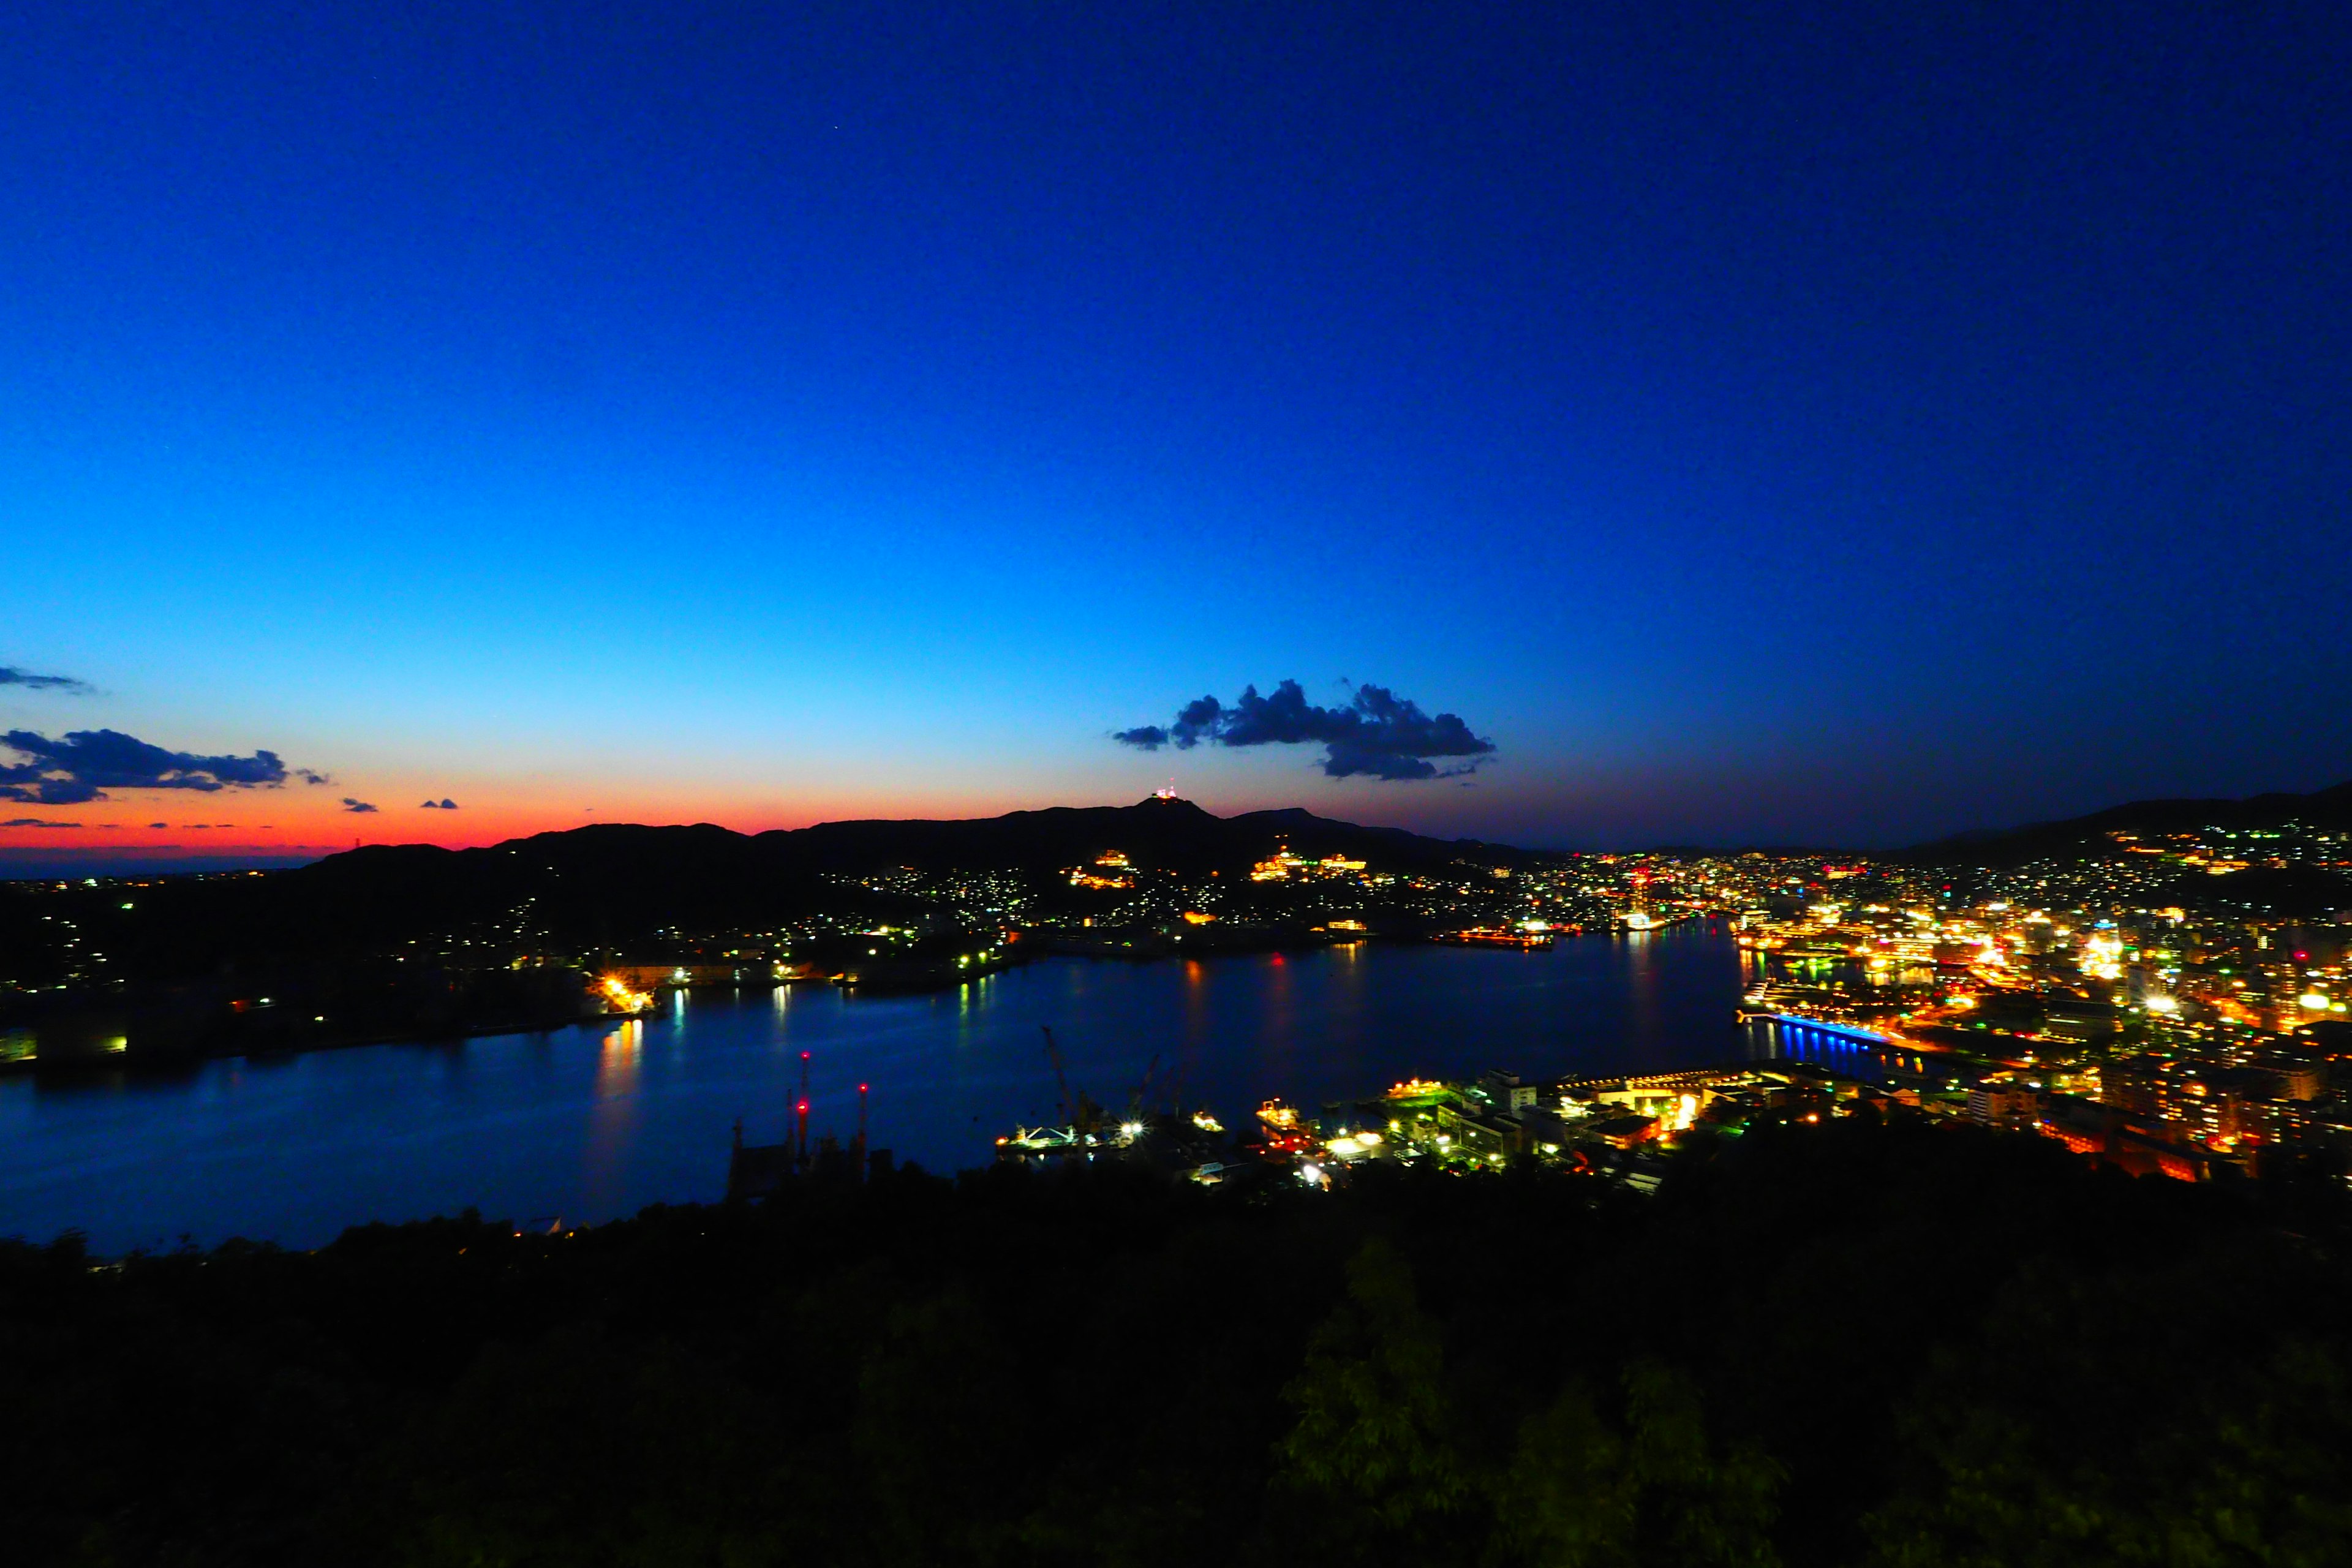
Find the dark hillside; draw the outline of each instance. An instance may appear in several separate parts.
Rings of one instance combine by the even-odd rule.
[[[1985,866],[2012,865],[2036,859],[2066,858],[2084,850],[2113,853],[2117,832],[2146,840],[2203,830],[2271,831],[2292,825],[2329,833],[2352,830],[2352,782],[2305,794],[2273,793],[2239,799],[2150,800],[2126,804],[2079,817],[2007,829],[1974,830],[1912,847],[1901,857],[1916,863]]]
[[[571,951],[644,944],[680,931],[756,931],[822,909],[889,908],[840,880],[894,868],[1003,870],[1045,877],[1116,848],[1143,867],[1196,876],[1215,870],[1236,876],[1285,844],[1302,855],[1349,854],[1402,871],[1527,861],[1538,857],[1473,841],[1445,841],[1335,821],[1296,809],[1220,818],[1188,802],[1155,798],[1127,807],[1056,808],[963,821],[851,821],[748,836],[714,826],[598,825],[464,850],[399,845],[357,848],[295,870],[257,876],[165,879],[142,890],[127,911],[110,895],[81,900],[117,973],[144,980],[205,981],[230,967],[247,972],[348,963],[407,949],[499,948],[520,936],[546,949]],[[0,927],[23,900],[0,900]]]
[[[71,1245],[0,1249],[0,1538],[21,1564],[903,1564],[1494,1563],[2313,1563],[2352,1560],[2352,1297],[2340,1184],[2207,1189],[2088,1169],[2045,1139],[1859,1115],[1686,1149],[1654,1198],[1570,1172],[1366,1172],[1346,1191],[1198,1189],[1117,1167],[1057,1178],[1003,1168],[950,1184],[907,1171],[867,1185],[802,1182],[762,1205],[670,1209],[572,1236],[525,1236],[470,1219],[358,1228],[314,1255],[237,1246],[94,1269]]]
[[[1360,826],[1292,808],[1220,818],[1186,801],[1153,798],[1129,807],[1053,808],[962,821],[851,821],[763,834],[756,840],[796,864],[816,870],[856,872],[896,866],[1048,869],[1084,862],[1107,850],[1121,850],[1141,866],[1198,876],[1213,869],[1235,874],[1285,845],[1302,856],[1367,855],[1391,869],[1431,870],[1466,858],[1486,865],[1533,859],[1527,852],[1470,840],[1441,841],[1399,830]]]

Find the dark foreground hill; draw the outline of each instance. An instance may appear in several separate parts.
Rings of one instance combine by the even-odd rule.
[[[1321,1564],[2313,1564],[2352,1562],[2352,1314],[2339,1184],[2226,1191],[2088,1170],[2047,1140],[1865,1116],[1778,1126],[1685,1152],[1654,1198],[1571,1173],[1396,1173],[1342,1191],[1207,1191],[1113,1169],[1062,1179],[1002,1169],[951,1184],[905,1172],[868,1185],[795,1184],[761,1207],[667,1209],[577,1235],[525,1237],[470,1220],[358,1229],[314,1255],[236,1246],[95,1268],[72,1246],[0,1247],[0,1534],[10,1563],[41,1565],[884,1564],[935,1568]]]

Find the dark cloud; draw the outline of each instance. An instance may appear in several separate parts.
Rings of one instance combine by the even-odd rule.
[[[78,694],[87,694],[95,689],[87,682],[72,677],[37,674],[12,667],[0,666],[0,686],[19,686],[35,689],[51,689]]]
[[[168,822],[158,821],[149,824],[150,829],[166,829],[169,826]]]
[[[456,810],[457,806],[454,800],[446,797],[436,802],[429,799],[421,804],[421,809]]]
[[[1285,679],[1267,696],[1252,685],[1230,706],[1209,695],[1184,705],[1168,726],[1148,725],[1113,733],[1118,742],[1150,751],[1170,744],[1186,750],[1206,742],[1232,747],[1307,743],[1326,747],[1320,766],[1328,777],[1369,776],[1391,782],[1458,777],[1474,771],[1496,750],[1493,741],[1475,735],[1460,717],[1447,712],[1431,716],[1412,700],[1369,683],[1357,688],[1349,705],[1330,709],[1307,702],[1297,680]],[[1471,759],[1444,769],[1431,759]]]
[[[350,797],[343,797],[342,804],[346,812],[360,813],[374,813],[378,811],[378,806]]]
[[[298,768],[291,771],[293,775],[312,785],[331,785],[334,782],[329,774],[306,768]]]
[[[28,731],[11,731],[0,737],[0,747],[29,759],[22,763],[0,763],[0,797],[30,804],[73,805],[100,799],[107,788],[183,789],[209,793],[233,787],[275,786],[283,783],[289,772],[276,753],[262,749],[248,756],[209,756],[170,751],[110,730],[69,732],[54,740]]]
[[[0,822],[0,827],[56,828],[71,828],[81,825],[66,821],[50,821],[30,817],[19,817]]]

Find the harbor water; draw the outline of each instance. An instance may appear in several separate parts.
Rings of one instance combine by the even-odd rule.
[[[299,1247],[322,1244],[351,1224],[477,1209],[491,1217],[582,1224],[723,1194],[731,1126],[740,1117],[749,1142],[781,1140],[808,1052],[813,1133],[855,1131],[858,1084],[870,1085],[871,1143],[938,1171],[985,1163],[1000,1131],[1055,1120],[1058,1090],[1040,1030],[1049,1026],[1068,1060],[1070,1084],[1116,1113],[1147,1075],[1237,1125],[1272,1095],[1307,1108],[1413,1076],[1464,1079],[1497,1067],[1534,1079],[1705,1066],[1774,1050],[1769,1035],[1734,1026],[1742,958],[1724,927],[1694,923],[1650,933],[1581,936],[1538,952],[1378,944],[1194,961],[1045,960],[944,992],[870,998],[826,987],[673,993],[644,1021],[536,1034],[213,1061],[173,1076],[12,1077],[0,1081],[0,1235],[40,1240],[78,1229],[100,1254],[241,1237]]]

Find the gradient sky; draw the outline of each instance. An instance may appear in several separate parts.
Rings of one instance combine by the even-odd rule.
[[[0,730],[119,730],[178,751],[276,753],[337,784],[0,809],[71,827],[0,827],[0,858],[105,847],[229,853],[410,838],[461,844],[593,820],[714,820],[740,827],[1132,800],[1165,782],[1219,812],[1271,805],[1544,846],[1751,840],[1885,844],[2165,795],[2315,788],[2352,776],[2346,621],[2352,531],[2351,13],[2342,6],[1939,7],[1102,5],[123,5],[92,2],[0,14],[0,665],[87,680],[90,693],[0,685]],[[1327,703],[1363,680],[1463,718],[1498,752],[1468,781],[1327,780],[1307,747],[1135,752],[1108,733],[1289,677]]]

